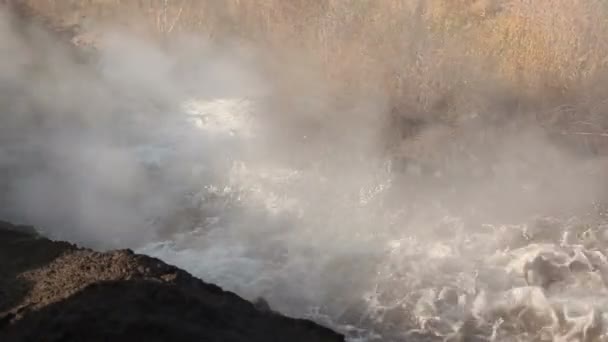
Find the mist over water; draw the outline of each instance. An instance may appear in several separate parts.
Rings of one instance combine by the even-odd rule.
[[[606,339],[607,224],[596,205],[604,193],[603,161],[576,155],[557,146],[542,130],[528,123],[494,128],[474,114],[455,129],[437,124],[426,127],[415,138],[401,143],[407,162],[388,153],[390,124],[387,100],[377,94],[349,99],[347,105],[339,107],[325,95],[324,85],[311,70],[298,70],[299,64],[284,66],[284,73],[306,74],[309,86],[290,98],[273,81],[254,50],[231,46],[216,47],[189,38],[162,48],[140,37],[110,31],[100,38],[98,51],[89,62],[78,56],[35,27],[20,27],[4,16],[0,22],[1,59],[0,64],[0,130],[0,217],[37,226],[45,235],[103,249],[127,247],[157,257],[252,300],[263,296],[273,309],[292,316],[308,317],[345,333],[351,341],[597,341]]]

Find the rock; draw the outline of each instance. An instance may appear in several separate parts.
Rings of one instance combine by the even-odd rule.
[[[272,311],[265,301],[259,299],[255,305],[214,285],[206,283],[175,267],[168,265],[157,259],[124,251],[101,253],[78,248],[70,244],[52,241],[18,229],[4,222],[0,227],[0,341],[81,341],[100,340],[123,341],[137,340],[154,341],[329,341],[345,341],[343,336],[311,321],[288,318]]]
[[[563,280],[567,275],[568,271],[568,267],[565,267],[545,258],[540,254],[524,265],[524,276],[527,284],[533,286],[538,286],[547,289],[555,282]]]

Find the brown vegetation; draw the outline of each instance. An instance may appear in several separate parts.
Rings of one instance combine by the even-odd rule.
[[[600,134],[607,130],[605,87],[608,49],[608,6],[601,0],[555,0],[550,4],[521,0],[389,0],[385,1],[347,0],[244,1],[240,0],[140,0],[136,1],[106,0],[23,0],[19,2],[61,26],[78,25],[86,29],[96,23],[117,24],[160,37],[166,37],[185,32],[198,34],[202,39],[221,40],[228,38],[254,42],[275,59],[289,60],[297,56],[318,66],[326,82],[332,85],[337,95],[374,93],[389,97],[390,105],[398,115],[455,124],[463,117],[474,114],[495,122],[516,116],[534,120],[569,136],[571,132],[588,133],[571,135],[570,139],[604,145],[606,138]],[[291,85],[297,82],[292,75],[285,75]]]

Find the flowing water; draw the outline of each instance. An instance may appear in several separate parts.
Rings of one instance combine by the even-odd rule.
[[[190,169],[200,172],[182,185],[186,191],[180,209],[153,223],[168,228],[157,238],[136,250],[175,264],[204,279],[222,286],[252,300],[262,297],[277,311],[299,317],[308,317],[345,333],[351,341],[598,341],[606,339],[608,261],[606,255],[608,233],[600,215],[548,217],[534,215],[527,219],[501,220],[483,213],[498,209],[487,202],[504,205],[499,196],[491,197],[490,186],[495,193],[507,190],[493,178],[483,187],[485,199],[465,195],[476,192],[474,186],[465,182],[457,187],[440,181],[441,177],[413,171],[396,171],[389,160],[352,158],[348,160],[333,158],[296,167],[284,158],[260,158],[252,149],[260,128],[249,111],[253,104],[244,100],[225,99],[209,102],[187,102],[183,109],[187,116],[188,145],[183,141],[161,148],[141,150],[141,159],[154,170],[185,163],[171,158],[188,155],[176,150],[203,144],[222,147],[221,159],[214,153],[189,159]],[[530,185],[522,184],[517,202],[526,203],[528,197],[537,200]]]
[[[138,252],[152,255],[252,300],[265,299],[273,309],[292,316],[309,318],[343,332],[352,341],[607,341],[608,222],[594,203],[601,173],[581,160],[576,164],[527,134],[497,149],[490,173],[475,168],[484,163],[469,162],[474,167],[448,173],[438,167],[427,172],[416,160],[401,168],[394,159],[356,147],[351,141],[320,141],[288,132],[281,140],[256,113],[257,102],[240,97],[185,101],[175,115],[159,116],[120,115],[121,125],[112,120],[108,125],[119,139],[61,127],[62,134],[30,135],[26,144],[3,144],[0,161],[4,171],[2,217],[50,229],[43,234],[99,247],[136,247]],[[534,168],[523,168],[522,159]],[[333,151],[322,146],[341,147]],[[467,177],[467,172],[481,176]]]

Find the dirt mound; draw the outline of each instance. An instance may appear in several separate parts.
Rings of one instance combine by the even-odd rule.
[[[85,249],[63,242],[56,242],[37,236],[32,229],[0,222],[0,341],[85,341],[98,340],[125,341],[129,340],[168,341],[344,341],[342,336],[310,321],[287,318],[270,310],[263,302],[255,305],[214,285],[206,283],[175,267],[168,265],[157,259],[135,254],[128,250],[101,253]]]

